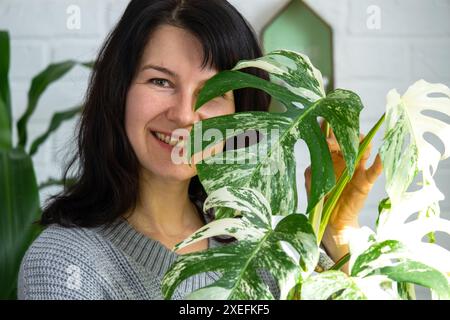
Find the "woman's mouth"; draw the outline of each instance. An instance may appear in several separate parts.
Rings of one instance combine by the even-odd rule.
[[[175,145],[176,147],[178,143],[178,147],[183,147],[184,143],[184,141],[182,137],[175,137],[166,133],[164,133],[156,131],[151,131],[151,133],[156,139],[160,144],[163,147],[168,150],[172,150]]]

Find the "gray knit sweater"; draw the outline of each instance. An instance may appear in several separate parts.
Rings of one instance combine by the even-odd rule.
[[[151,239],[134,229],[125,219],[119,218],[113,225],[94,228],[65,228],[58,225],[52,225],[46,228],[28,249],[22,261],[19,274],[18,289],[18,299],[163,299],[161,291],[161,283],[164,275],[173,262],[177,259],[178,255],[168,249],[158,241]],[[217,281],[222,275],[218,272],[208,272],[196,275],[183,281],[174,294],[173,299],[184,299],[188,293]],[[260,273],[275,297],[279,296],[279,291],[276,283],[269,273]],[[209,248],[221,244],[210,238]]]

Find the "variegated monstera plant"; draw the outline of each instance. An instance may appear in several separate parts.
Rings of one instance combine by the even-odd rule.
[[[212,99],[228,91],[248,87],[264,90],[285,107],[284,112],[245,112],[207,119],[194,125],[187,150],[187,158],[191,159],[196,138],[208,129],[218,129],[225,141],[237,133],[229,128],[265,132],[261,140],[249,146],[214,154],[196,164],[199,177],[208,194],[203,210],[215,208],[215,219],[176,246],[175,250],[209,237],[227,235],[237,240],[230,244],[180,256],[164,277],[163,294],[169,299],[178,285],[192,275],[209,271],[219,271],[222,277],[213,284],[193,292],[187,299],[271,299],[275,298],[257,271],[266,270],[277,280],[281,299],[414,299],[414,284],[430,288],[433,298],[450,299],[450,252],[432,241],[424,242],[423,237],[437,231],[450,234],[450,221],[440,218],[438,201],[444,199],[433,180],[439,161],[449,156],[450,144],[450,125],[422,112],[427,109],[450,115],[450,89],[442,84],[431,84],[422,80],[412,85],[402,97],[394,90],[388,93],[387,112],[359,144],[359,114],[363,106],[357,94],[347,90],[337,89],[325,95],[321,74],[304,55],[292,51],[278,50],[258,59],[239,62],[234,69],[221,72],[208,81],[199,96],[196,109]],[[350,254],[331,269],[320,273],[314,272],[319,258],[319,245],[333,208],[367,146],[383,122],[387,123],[384,142],[380,150],[387,182],[386,189],[389,197],[381,201],[376,233],[365,227],[350,233]],[[297,198],[294,145],[300,139],[305,141],[310,153],[312,177],[306,213],[296,212]],[[336,183],[326,137],[318,123],[318,117],[324,118],[333,130],[343,153],[347,168]],[[272,77],[272,82],[238,71],[249,66],[266,70]],[[431,132],[441,139],[445,147],[444,155],[424,139],[424,132]],[[422,188],[413,192],[407,190],[419,172],[422,176]],[[349,275],[338,270],[349,259]],[[201,151],[213,145],[201,139]],[[418,212],[417,218],[410,217]]]

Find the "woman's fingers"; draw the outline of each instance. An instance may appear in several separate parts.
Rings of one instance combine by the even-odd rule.
[[[304,173],[305,181],[305,187],[307,192],[308,198],[309,196],[311,184],[311,168],[312,167],[308,166],[305,171]]]
[[[366,170],[366,177],[368,182],[372,184],[373,184],[380,175],[382,173],[383,169],[381,158],[379,154],[378,153],[372,165],[369,169]]]
[[[340,147],[335,137],[330,137],[326,139],[327,143],[329,147],[330,151],[339,151],[340,149]]]
[[[372,147],[372,143],[370,142],[365,151],[358,165],[357,170],[365,172],[367,179],[369,183],[373,184],[382,172],[382,166],[381,159],[378,154],[370,168],[366,169],[366,164],[371,154]],[[344,162],[343,155],[341,149],[332,129],[330,127],[330,135],[326,139],[330,152],[332,155],[335,162],[335,166],[339,167],[338,163]],[[309,166],[305,171],[305,185],[309,194],[311,182],[311,169]],[[365,136],[362,132],[359,136],[359,141],[360,143],[364,140]],[[322,131],[324,128],[324,122],[322,122],[321,125]]]

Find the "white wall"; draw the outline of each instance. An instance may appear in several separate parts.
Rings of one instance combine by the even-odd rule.
[[[397,88],[401,93],[415,81],[422,78],[431,82],[441,82],[450,86],[450,65],[448,60],[450,55],[450,0],[305,0],[308,4],[322,16],[334,29],[335,86],[352,90],[360,94],[365,106],[362,116],[362,131],[366,133],[384,111],[386,94],[390,88]],[[10,77],[12,83],[13,115],[16,120],[25,109],[26,97],[31,77],[50,63],[65,59],[90,60],[94,58],[101,43],[127,4],[128,0],[0,0],[0,29],[9,29],[12,39],[12,65]],[[52,113],[72,106],[82,100],[87,83],[88,71],[79,67],[72,73],[56,84],[44,95],[30,123],[30,134],[31,138],[45,129]],[[66,142],[72,136],[74,121],[57,131],[42,148],[35,158],[39,181],[60,176],[62,162],[71,145]],[[238,6],[258,32],[288,0],[229,0]],[[361,216],[362,223],[373,226],[376,216],[376,205],[383,196],[383,178],[376,185]],[[450,190],[450,160],[443,162],[437,178],[438,185],[447,195]],[[68,8],[75,4],[81,11],[81,28],[74,30],[67,28]],[[372,4],[381,10],[381,29],[369,29],[366,24],[369,17],[367,10]],[[449,218],[450,202],[448,198],[441,203],[444,214]],[[380,136],[374,141],[374,149],[379,146]]]

